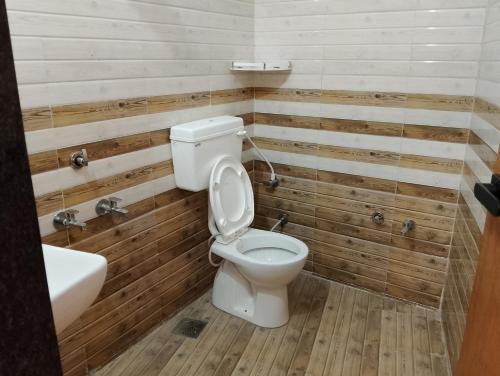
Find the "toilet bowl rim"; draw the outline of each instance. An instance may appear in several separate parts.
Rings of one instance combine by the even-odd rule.
[[[228,244],[223,244],[216,241],[212,245],[212,251],[218,255],[233,262],[238,263],[238,261],[247,262],[251,264],[266,266],[284,266],[291,265],[304,260],[308,257],[309,250],[306,244],[300,240],[284,234],[256,229],[250,229],[237,239]],[[276,238],[285,238],[293,242],[298,245],[298,251],[292,250],[287,250],[293,254],[293,255],[277,262],[268,262],[256,259],[242,252],[237,248],[238,242],[252,237],[257,235],[262,236],[268,236]],[[288,249],[284,248],[282,249],[286,250]]]

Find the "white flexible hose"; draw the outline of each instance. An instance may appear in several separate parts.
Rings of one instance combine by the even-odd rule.
[[[270,162],[260,150],[245,130],[244,130],[237,132],[237,135],[241,137],[246,137],[255,149],[256,151],[262,159],[266,162],[270,169],[271,173],[271,181],[275,180],[276,176],[274,169]]]
[[[273,232],[282,222],[280,219],[270,230],[270,232]]]
[[[212,258],[211,241],[213,238],[214,240],[217,235],[216,233],[216,235],[212,235],[208,240],[207,242],[209,249],[208,257],[209,261],[210,264],[215,267],[219,267],[220,266],[222,262],[217,264],[217,263],[214,262]]]

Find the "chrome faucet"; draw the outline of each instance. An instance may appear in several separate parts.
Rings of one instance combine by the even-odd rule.
[[[119,207],[118,204],[122,199],[115,197],[110,197],[107,199],[103,199],[98,202],[96,206],[96,213],[100,216],[105,215],[110,213],[113,214],[125,215],[128,214],[128,210],[125,208]]]
[[[72,167],[77,169],[88,166],[89,161],[86,149],[80,149],[82,150],[73,153],[70,157],[70,163]]]
[[[67,210],[57,213],[53,220],[53,224],[58,230],[65,229],[72,227],[79,227],[82,231],[86,229],[86,223],[80,222],[76,219],[76,214],[80,213],[75,209],[67,209]]]
[[[415,228],[416,224],[413,220],[409,219],[405,219],[407,220],[404,220],[401,231],[401,236],[406,236],[409,232]]]

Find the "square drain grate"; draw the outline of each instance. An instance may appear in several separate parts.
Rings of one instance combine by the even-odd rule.
[[[187,318],[182,318],[173,330],[174,334],[185,336],[191,338],[197,338],[201,333],[207,324],[207,321],[198,320]]]

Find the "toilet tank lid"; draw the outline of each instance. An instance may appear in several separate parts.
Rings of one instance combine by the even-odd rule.
[[[225,135],[226,134],[233,133],[243,128],[243,119],[239,117],[229,116],[219,116],[195,121],[174,126],[171,128],[170,139],[174,141],[193,142],[197,142]]]

